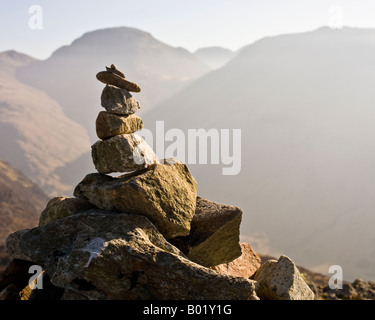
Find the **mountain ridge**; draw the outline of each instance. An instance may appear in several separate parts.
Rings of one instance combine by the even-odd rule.
[[[371,269],[375,256],[373,250],[370,226],[374,223],[369,210],[372,206],[375,187],[372,182],[374,172],[372,164],[375,157],[371,138],[375,133],[373,127],[375,116],[372,110],[375,100],[371,86],[375,72],[372,58],[375,53],[375,30],[329,30],[325,28],[316,31],[265,38],[245,48],[232,60],[222,68],[206,74],[156,109],[145,115],[145,120],[152,123],[152,119],[165,119],[165,130],[176,126],[184,131],[193,128],[215,129],[228,128],[240,128],[242,132],[242,169],[239,176],[229,177],[221,176],[220,166],[192,165],[191,170],[200,181],[201,195],[209,198],[237,204],[245,211],[242,235],[249,235],[253,232],[267,236],[269,246],[276,252],[285,252],[302,265],[323,271],[333,264],[341,264],[349,280],[359,276],[372,280],[375,276]]]

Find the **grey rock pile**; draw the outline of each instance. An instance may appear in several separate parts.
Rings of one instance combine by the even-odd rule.
[[[176,159],[159,160],[152,149],[135,131],[143,129],[143,122],[135,113],[141,106],[129,92],[140,92],[139,86],[125,79],[124,74],[113,65],[96,75],[99,80],[106,84],[101,96],[101,104],[106,110],[99,113],[96,122],[96,131],[100,140],[92,146],[92,157],[97,173],[88,174],[74,189],[74,198],[55,197],[51,200],[41,214],[38,227],[19,231],[9,235],[6,241],[6,251],[14,259],[8,272],[14,278],[14,270],[20,273],[20,278],[25,279],[25,266],[36,264],[43,268],[43,281],[48,281],[47,289],[53,299],[73,300],[120,299],[246,299],[250,300],[267,299],[310,299],[314,296],[289,258],[282,258],[276,263],[270,263],[260,268],[260,259],[249,244],[239,244],[242,210],[236,207],[216,203],[197,196],[197,184],[186,165]],[[20,298],[35,300],[48,298],[48,294],[38,295],[23,282],[17,283],[6,277],[0,280],[0,298],[7,299],[14,298],[18,289]],[[110,173],[121,173],[116,178]]]

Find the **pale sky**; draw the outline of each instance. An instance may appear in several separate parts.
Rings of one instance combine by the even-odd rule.
[[[193,52],[199,48],[209,46],[220,46],[236,50],[265,36],[308,31],[330,24],[338,11],[331,11],[333,5],[343,10],[342,21],[345,26],[368,28],[375,28],[375,0],[201,0],[108,0],[104,1],[90,0],[31,0],[0,0],[0,52],[13,49],[44,60],[60,46],[67,45],[86,32],[108,27],[127,26],[133,27],[149,32],[157,39],[174,47],[183,47]],[[43,29],[29,29],[29,21],[32,16],[28,9],[33,5],[40,5],[43,11]]]

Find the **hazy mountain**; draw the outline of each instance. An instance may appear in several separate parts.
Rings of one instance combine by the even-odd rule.
[[[21,172],[10,165],[10,164],[0,160],[0,272],[8,260],[3,247],[5,239],[9,234],[18,230],[34,227],[38,225],[39,216],[47,204],[48,198],[43,191]]]
[[[190,86],[146,115],[145,122],[148,126],[156,120],[165,120],[165,128],[181,128],[185,131],[190,128],[240,128],[242,132],[242,169],[238,176],[222,176],[222,165],[189,165],[198,182],[198,189],[201,196],[217,201],[239,205],[244,211],[241,234],[260,252],[287,254],[298,263],[327,274],[329,265],[337,264],[343,266],[344,278],[349,280],[358,277],[371,280],[375,278],[375,235],[373,230],[375,225],[375,96],[375,30],[350,29],[336,30],[322,28],[312,32],[265,38],[243,49],[235,58],[222,68],[205,75]]]
[[[88,137],[84,128],[67,117],[58,104],[42,91],[22,83],[15,78],[14,74],[17,68],[36,62],[33,58],[14,51],[0,52],[0,157],[22,171],[36,182],[47,192],[52,194],[64,192],[71,189],[71,186],[62,183],[60,177],[54,173],[55,170],[77,159],[90,148]],[[33,76],[37,77],[37,73]]]
[[[236,55],[236,53],[228,49],[220,47],[209,47],[201,48],[194,52],[194,55],[200,59],[203,62],[213,69],[217,69],[224,66],[227,63]]]
[[[140,115],[172,95],[185,86],[192,80],[209,71],[209,68],[192,54],[185,49],[172,47],[157,40],[148,33],[133,28],[119,27],[88,32],[68,46],[62,47],[54,52],[51,57],[44,61],[36,61],[18,70],[17,76],[26,83],[41,89],[58,102],[69,117],[83,125],[87,130],[92,142],[97,140],[95,132],[95,120],[99,111],[103,110],[100,105],[100,96],[104,85],[95,79],[96,73],[106,69],[104,67],[113,63],[125,73],[126,78],[139,84],[142,90],[140,94],[134,94],[141,104]]]

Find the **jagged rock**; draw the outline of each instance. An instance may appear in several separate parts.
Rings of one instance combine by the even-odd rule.
[[[127,172],[144,169],[153,164],[159,162],[154,152],[151,148],[141,137],[136,134],[124,134],[122,135],[118,135],[108,139],[96,142],[92,147],[92,154],[93,162],[97,171],[104,174],[116,172]]]
[[[242,210],[237,207],[216,203],[197,196],[196,203],[196,210],[191,225],[191,230],[188,237],[173,239],[172,242],[183,251],[185,252],[189,259],[204,266],[209,267],[215,266],[221,264],[230,262],[237,258],[241,255],[241,248],[239,243],[240,225],[242,217]]]
[[[134,115],[123,116],[103,111],[98,114],[96,121],[96,132],[98,137],[103,140],[109,138],[113,137],[117,135],[133,133],[143,128],[143,122],[141,118],[133,114]]]
[[[82,182],[79,183],[74,192],[75,196],[89,201],[101,209],[119,211],[143,215],[150,219],[167,239],[183,235],[189,234],[191,222],[195,213],[197,187],[195,179],[193,178],[185,164],[176,163],[172,165],[166,164],[156,164],[148,169],[140,172],[115,178],[110,176],[95,173],[87,175]]]
[[[54,285],[67,289],[62,298],[95,299],[192,299],[257,299],[255,292],[257,284],[252,280],[224,275],[194,263],[184,257],[183,253],[169,243],[165,239],[150,221],[144,216],[123,213],[107,212],[96,209],[76,214],[40,227],[25,231],[20,239],[19,248],[19,254],[25,255],[43,267]]]
[[[95,206],[89,202],[85,200],[76,198],[56,197],[48,201],[46,208],[41,214],[39,221],[39,225],[43,225],[55,220],[60,219],[73,214],[95,208]]]
[[[134,114],[140,107],[139,103],[127,90],[116,87],[112,85],[108,85],[102,90],[101,100],[101,104],[103,108],[110,112],[118,114],[127,115]]]
[[[242,255],[231,262],[225,264],[221,264],[210,268],[213,270],[226,274],[234,276],[238,276],[246,278],[250,278],[259,269],[260,265],[261,259],[258,254],[254,252],[250,244],[244,243],[240,243]]]
[[[96,78],[100,81],[108,85],[112,85],[117,87],[122,88],[128,91],[135,92],[140,92],[141,88],[135,83],[131,82],[127,80],[123,77],[111,71],[102,71],[98,73],[97,72]]]
[[[18,291],[15,285],[11,284],[8,286],[7,286],[4,290],[0,292],[0,300],[20,300],[19,292]]]
[[[259,283],[257,293],[260,298],[266,300],[314,300],[314,294],[303,279],[296,266],[291,259],[283,255],[279,257],[278,261],[274,260],[269,260],[262,264],[254,276],[253,279]]]

